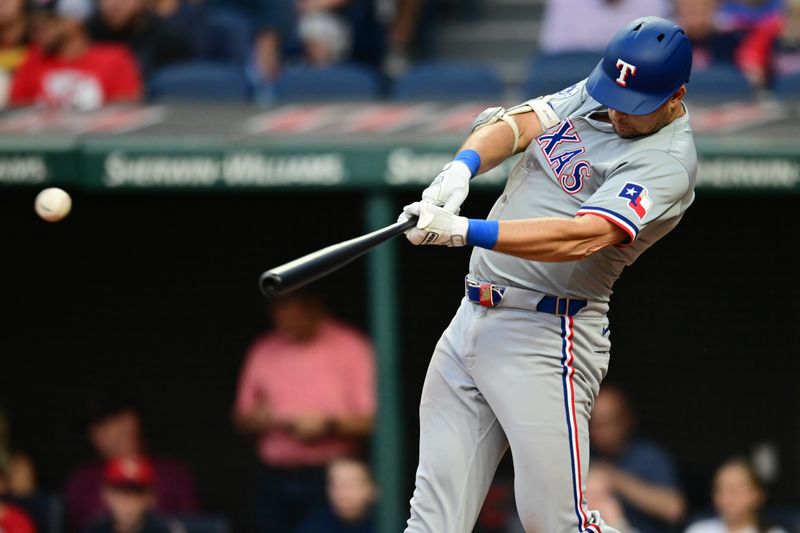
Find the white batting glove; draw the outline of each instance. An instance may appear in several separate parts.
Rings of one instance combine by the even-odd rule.
[[[416,227],[405,232],[407,238],[413,245],[445,245],[451,247],[465,246],[469,222],[467,218],[455,215],[445,209],[426,202],[416,202],[404,207],[404,211],[401,217],[409,218],[413,216],[419,217]]]
[[[443,208],[450,213],[457,214],[469,191],[469,183],[472,175],[469,167],[463,161],[453,161],[444,166],[442,170],[431,183],[422,193],[422,200]]]

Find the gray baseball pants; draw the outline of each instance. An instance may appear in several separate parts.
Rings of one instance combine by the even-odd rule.
[[[598,513],[587,511],[583,495],[589,462],[588,423],[591,409],[608,366],[610,345],[605,305],[591,304],[572,317],[535,312],[535,305],[529,303],[531,292],[517,290],[516,294],[526,293],[525,303],[514,309],[513,298],[504,298],[499,307],[487,308],[464,299],[454,318],[436,346],[426,376],[420,404],[420,438],[419,463],[406,533],[471,533],[500,460],[510,446],[513,451],[516,503],[526,533],[620,533],[603,522]]]

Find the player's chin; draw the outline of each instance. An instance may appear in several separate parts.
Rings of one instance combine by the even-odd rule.
[[[621,127],[616,125],[612,125],[617,135],[622,138],[626,139],[630,139],[642,136],[643,134],[636,131],[630,128]]]

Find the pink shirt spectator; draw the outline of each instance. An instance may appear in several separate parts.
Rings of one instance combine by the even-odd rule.
[[[372,350],[368,342],[360,333],[332,319],[324,319],[317,336],[309,342],[297,343],[278,333],[269,333],[257,339],[250,349],[240,379],[236,407],[239,412],[249,412],[260,402],[265,400],[277,419],[312,412],[334,417],[349,416],[373,416],[376,406],[374,361]],[[327,436],[313,442],[304,442],[285,430],[275,429],[262,435],[258,444],[259,455],[266,464],[279,467],[316,466],[324,464],[334,457],[356,453],[359,445],[358,440],[337,436]]]
[[[620,27],[637,18],[645,16],[653,16],[668,17],[670,4],[665,0],[549,0],[540,28],[541,32],[539,40],[540,50],[545,53],[555,53],[577,51],[604,51],[609,40]]]

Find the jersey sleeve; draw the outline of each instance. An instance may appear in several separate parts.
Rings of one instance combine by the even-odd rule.
[[[579,82],[556,93],[550,95],[544,96],[544,100],[553,108],[556,113],[562,120],[579,109],[590,98],[586,86],[586,79]]]
[[[524,102],[517,107],[530,105],[536,101],[545,102],[555,113],[559,121],[563,120],[571,114],[581,108],[590,97],[585,87],[586,81],[585,79],[556,93],[535,98]]]
[[[637,153],[635,158],[622,162],[608,177],[604,183],[581,207],[577,213],[578,216],[589,215],[599,216],[617,225],[627,233],[628,239],[624,244],[631,244],[649,224],[658,220],[665,220],[681,214],[689,204],[684,202],[690,187],[689,173],[679,160],[665,152],[654,150],[650,150]]]

